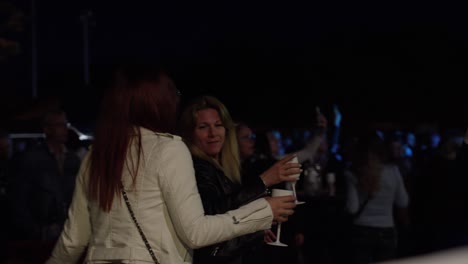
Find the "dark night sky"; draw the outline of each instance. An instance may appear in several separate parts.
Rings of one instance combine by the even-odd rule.
[[[109,64],[121,58],[138,58],[163,62],[171,71],[177,84],[186,98],[202,93],[214,94],[224,101],[233,114],[259,124],[271,123],[280,126],[299,126],[310,120],[315,105],[320,105],[327,112],[334,101],[342,107],[344,117],[349,123],[372,120],[408,123],[427,121],[437,121],[462,126],[466,124],[468,110],[460,93],[467,87],[468,45],[467,19],[463,6],[447,1],[429,2],[389,1],[359,2],[353,1],[323,1],[311,3],[284,2],[280,3],[241,3],[233,1],[201,2],[153,1],[143,4],[134,1],[120,4],[97,1],[37,1],[38,29],[39,96],[46,97],[55,93],[62,98],[76,119],[93,118],[99,92],[100,77]],[[79,17],[80,11],[87,8],[93,10],[95,25],[90,28],[90,57],[92,64],[93,86],[83,89],[82,66],[82,35]],[[29,65],[23,68],[17,66],[11,76],[29,74]],[[18,90],[27,95],[29,87],[28,78],[19,78],[23,80]],[[22,62],[27,61],[29,53],[25,51]]]

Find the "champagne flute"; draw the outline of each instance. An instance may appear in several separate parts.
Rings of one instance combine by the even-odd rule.
[[[293,194],[296,200],[295,201],[295,202],[297,205],[306,203],[303,201],[298,201],[297,197],[296,188],[296,184],[300,177],[300,173],[297,174],[289,175],[289,177],[292,177],[296,179],[296,181],[291,182],[292,190],[293,190]],[[294,163],[298,163],[298,159],[296,155],[292,160],[288,161]]]
[[[289,246],[288,245],[281,242],[280,241],[281,227],[281,223],[278,223],[277,229],[276,240],[275,242],[266,243],[269,245],[285,247]],[[272,192],[272,197],[288,196],[293,195],[293,192],[289,190],[279,189],[273,189]]]

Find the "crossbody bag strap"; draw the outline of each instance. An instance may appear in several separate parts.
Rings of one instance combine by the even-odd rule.
[[[360,206],[358,210],[353,216],[354,219],[358,218],[359,216],[362,212],[366,206],[370,199],[370,195],[367,195],[366,199],[365,200]]]
[[[122,185],[121,186],[122,194],[125,202],[126,204],[131,217],[137,228],[147,249],[148,249],[149,253],[151,256],[155,264],[160,264],[155,255],[139,224],[138,223],[134,213],[131,207],[127,194],[124,189]]]

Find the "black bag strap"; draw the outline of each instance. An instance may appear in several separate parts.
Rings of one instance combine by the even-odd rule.
[[[367,195],[365,200],[364,201],[360,206],[358,210],[354,215],[353,213],[353,219],[355,219],[359,217],[359,216],[362,212],[366,206],[370,199],[370,197],[371,196]]]
[[[139,224],[138,223],[134,213],[131,207],[129,200],[125,191],[123,187],[123,185],[121,185],[122,194],[132,219],[136,226],[142,238],[144,243],[148,250],[155,264],[160,264],[155,255]]]

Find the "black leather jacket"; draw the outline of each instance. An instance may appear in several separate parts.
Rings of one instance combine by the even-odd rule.
[[[248,185],[242,185],[235,183],[225,176],[224,172],[208,161],[193,157],[197,186],[199,191],[206,215],[210,215],[221,214],[233,209],[236,209],[242,205],[266,195],[266,188],[260,178],[250,181]],[[257,232],[257,233],[241,236],[225,242],[198,249],[194,251],[194,264],[201,263],[241,263],[243,255],[257,246],[261,246],[263,239],[263,232]]]

